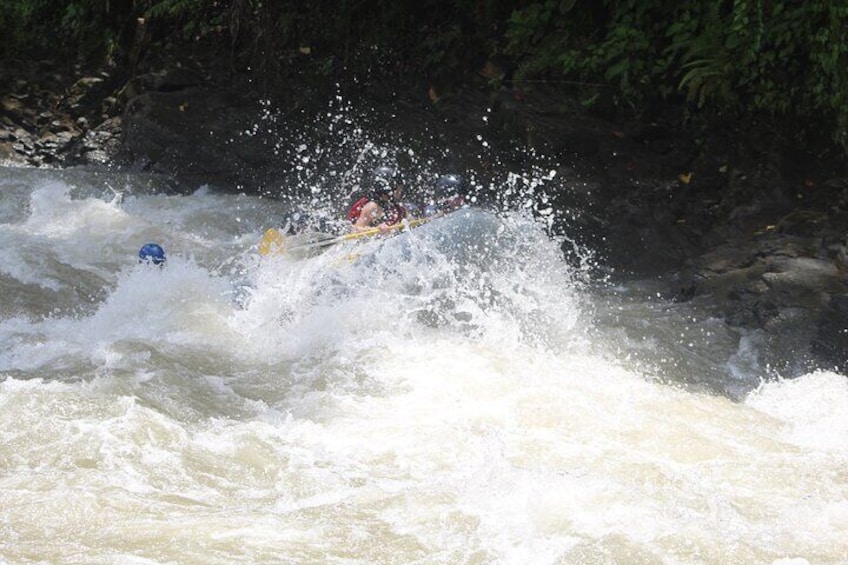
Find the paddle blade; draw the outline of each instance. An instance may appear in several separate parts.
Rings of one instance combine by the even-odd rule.
[[[285,237],[279,229],[269,228],[263,235],[257,248],[261,256],[277,255],[284,254],[297,258],[309,257],[319,254],[327,247],[344,240],[344,237],[337,237],[332,234],[317,232],[309,232]]]
[[[265,256],[273,254],[279,254],[285,252],[285,239],[282,233],[277,229],[269,228],[264,234],[260,241],[258,250],[259,250],[260,255]]]

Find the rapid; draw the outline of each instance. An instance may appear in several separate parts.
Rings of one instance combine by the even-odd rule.
[[[340,244],[313,258],[260,257],[255,247],[264,229],[278,224],[289,210],[285,201],[191,187],[183,195],[163,192],[154,176],[103,171],[18,169],[0,167],[0,563],[103,564],[363,563],[482,564],[659,563],[669,564],[764,563],[787,565],[848,563],[848,379],[823,370],[785,381],[759,364],[745,337],[686,305],[668,303],[643,288],[611,285],[590,275],[589,266],[563,258],[563,240],[527,211],[469,207],[389,239]],[[165,268],[137,263],[137,249],[154,240],[169,253]]]

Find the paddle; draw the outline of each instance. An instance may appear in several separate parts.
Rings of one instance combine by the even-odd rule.
[[[336,236],[320,232],[313,232],[286,237],[278,229],[268,228],[259,242],[259,253],[263,256],[274,254],[291,253],[301,256],[308,255],[309,251],[337,244],[346,241],[379,235],[385,232],[379,228],[372,228],[358,232],[354,232],[340,236]],[[420,218],[388,226],[388,231],[400,231],[404,229],[416,227],[429,221],[434,218]]]

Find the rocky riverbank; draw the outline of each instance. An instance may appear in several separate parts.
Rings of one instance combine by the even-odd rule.
[[[121,143],[121,111],[116,94],[124,77],[113,69],[102,69],[88,74],[78,67],[70,70],[57,66],[53,61],[6,61],[0,73],[0,138],[0,163],[16,166],[55,167],[88,164],[104,165],[110,162]]]
[[[130,77],[116,69],[58,71],[48,62],[4,67],[0,92],[0,162],[13,166],[100,166],[165,173],[192,187],[206,182],[216,187],[275,196],[304,184],[298,157],[301,146],[323,147],[323,158],[353,158],[338,136],[346,124],[326,115],[353,112],[373,133],[371,139],[403,140],[416,155],[415,162],[469,172],[484,186],[501,186],[503,175],[552,168],[558,173],[543,190],[556,211],[556,228],[597,253],[607,277],[658,280],[667,298],[698,303],[733,326],[753,332],[766,362],[786,377],[818,366],[848,372],[848,174],[843,163],[819,161],[767,131],[726,131],[708,136],[679,130],[677,118],[638,122],[616,121],[546,88],[505,87],[482,75],[439,88],[424,83],[365,80],[346,87],[291,83],[286,91],[257,96],[248,77],[227,77],[198,65],[175,65],[169,70]]]

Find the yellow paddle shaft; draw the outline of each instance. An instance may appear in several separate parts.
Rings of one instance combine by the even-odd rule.
[[[286,238],[278,229],[272,228],[268,228],[263,235],[259,243],[258,252],[263,256],[274,254],[280,254],[286,252]],[[361,231],[349,233],[338,237],[310,243],[293,247],[298,248],[321,247],[331,245],[345,241],[380,235],[384,231],[377,227]],[[420,218],[405,222],[400,222],[387,227],[389,231],[399,231],[408,227],[413,228],[428,222],[431,218]]]

